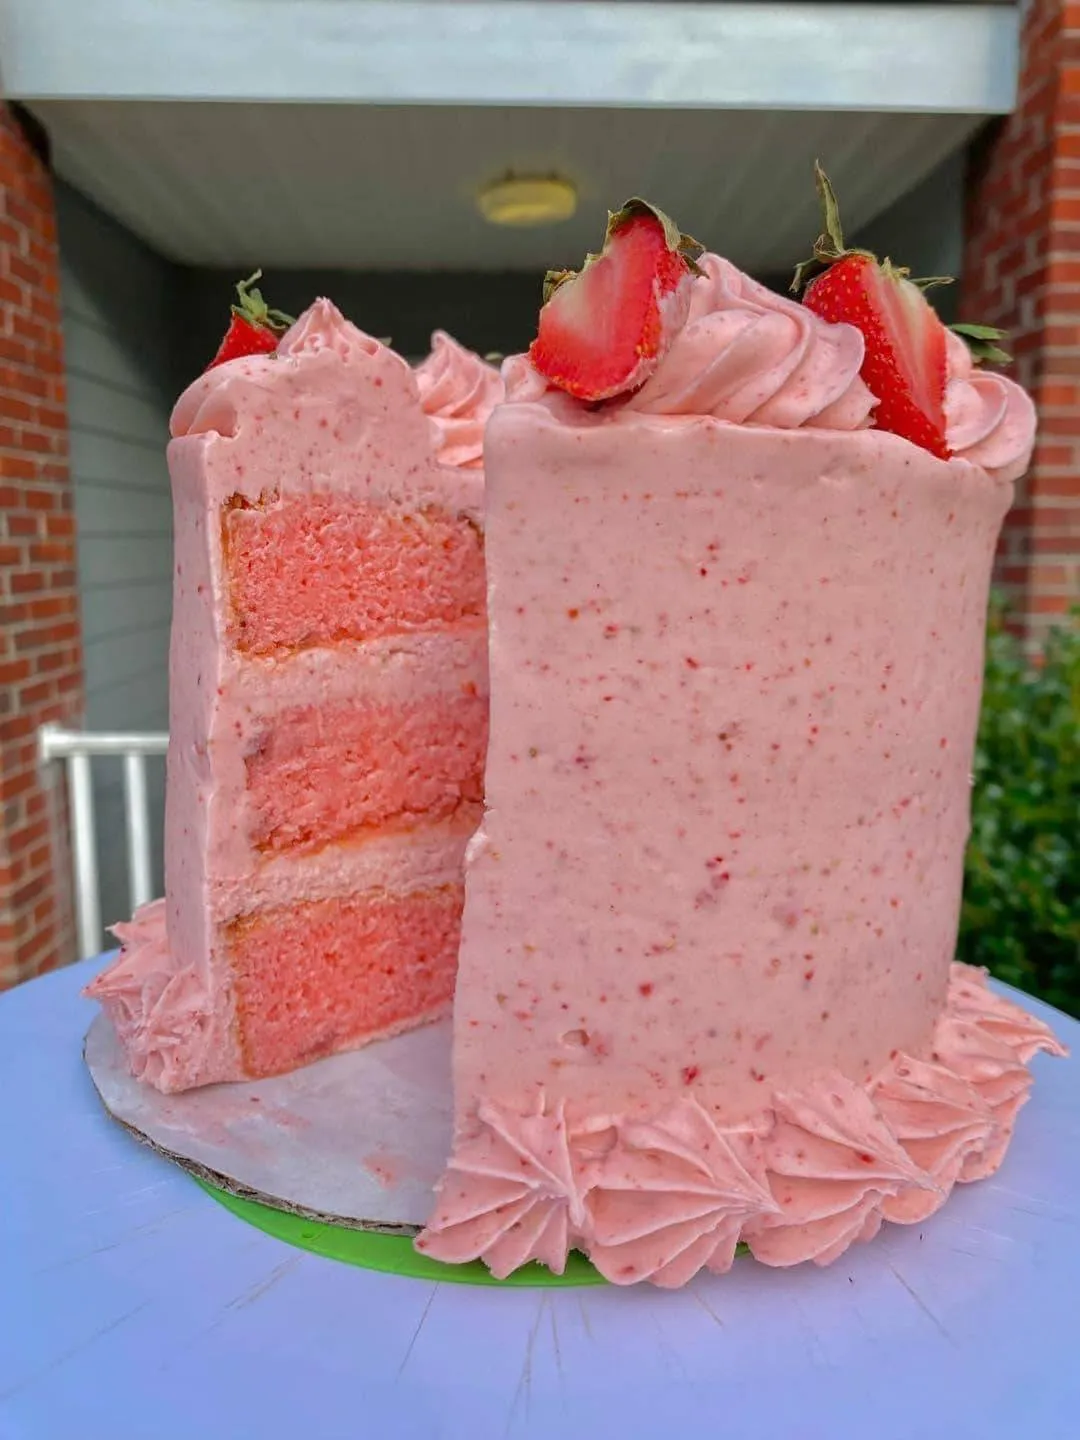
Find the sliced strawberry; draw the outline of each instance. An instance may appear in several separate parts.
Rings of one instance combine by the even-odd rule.
[[[552,384],[583,400],[600,401],[636,388],[649,377],[686,321],[690,298],[690,282],[703,247],[681,233],[669,218],[645,201],[632,199],[610,217],[602,253],[588,256],[581,271],[548,272],[537,335],[528,352],[533,365]]]
[[[210,369],[227,361],[249,355],[274,352],[280,338],[294,322],[293,318],[279,311],[268,308],[259,290],[252,288],[261,277],[262,271],[258,270],[250,277],[236,285],[239,303],[232,306],[229,327],[214,357],[206,368]]]
[[[880,263],[872,253],[844,247],[837,200],[824,170],[814,167],[825,219],[825,232],[815,243],[813,259],[798,267],[791,289],[797,294],[812,271],[824,269],[806,287],[802,303],[828,322],[851,324],[862,332],[866,344],[861,376],[879,402],[874,413],[874,426],[905,438],[940,458],[949,458],[944,405],[947,372],[945,327],[922,292],[932,284],[946,283],[944,279],[912,281],[907,270],[893,266],[888,259]]]

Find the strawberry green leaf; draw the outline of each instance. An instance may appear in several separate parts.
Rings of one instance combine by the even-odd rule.
[[[269,308],[258,289],[254,287],[263,274],[260,268],[246,279],[238,282],[236,287],[239,303],[232,306],[232,312],[249,323],[270,331],[275,334],[282,334],[296,322],[293,317],[279,310]]]
[[[818,247],[826,242],[838,257],[845,251],[838,199],[830,181],[819,161],[815,161],[815,182],[821,204],[826,234],[819,238]]]
[[[979,324],[964,322],[958,322],[949,327],[955,332],[966,338],[995,341],[1005,338],[1007,333],[1004,329]]]
[[[814,162],[815,181],[821,206],[824,230],[815,241],[811,258],[799,264],[796,268],[790,288],[791,293],[798,295],[817,273],[849,255],[862,254],[876,260],[869,252],[845,247],[838,200],[830,180],[818,160]]]
[[[1012,356],[1000,347],[996,342],[1007,338],[1007,331],[998,328],[979,324],[962,322],[951,325],[950,329],[964,339],[977,363],[1007,364],[1011,362]]]

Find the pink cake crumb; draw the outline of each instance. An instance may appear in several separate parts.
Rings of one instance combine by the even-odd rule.
[[[236,996],[237,1024],[246,1073],[253,1078],[280,1073],[359,1042],[390,1035],[436,1016],[449,1005],[454,987],[463,895],[460,884],[403,894],[377,891],[271,911],[232,924],[227,944]]]
[[[303,707],[281,712],[258,749],[247,758],[248,798],[257,816],[251,842],[260,849],[278,852],[312,848],[395,821],[409,824],[446,818],[462,805],[481,800],[487,727],[487,700],[474,687],[397,706],[358,703],[338,708]]]
[[[228,576],[233,638],[238,651],[254,654],[447,627],[468,619],[483,620],[486,593],[482,536],[469,519],[432,508],[407,513],[340,495],[290,495],[256,503],[235,496],[223,513],[222,538]]]

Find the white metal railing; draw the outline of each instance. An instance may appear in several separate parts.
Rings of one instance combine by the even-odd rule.
[[[86,958],[100,952],[103,944],[91,761],[99,757],[122,757],[123,763],[129,894],[132,909],[152,899],[151,847],[146,764],[147,757],[165,754],[169,737],[164,733],[91,733],[67,730],[51,723],[39,730],[39,753],[42,764],[65,762],[68,779],[79,957]]]

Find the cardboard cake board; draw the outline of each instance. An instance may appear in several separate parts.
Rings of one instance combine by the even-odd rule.
[[[288,1074],[252,1082],[231,1082],[167,1096],[130,1075],[111,1024],[102,1013],[94,1019],[83,1046],[87,1066],[107,1111],[138,1138],[204,1181],[234,1195],[324,1223],[399,1235],[413,1235],[425,1224],[433,1205],[433,1191],[450,1149],[452,1118],[450,1066],[451,1022],[448,1018],[410,1033],[321,1060]]]

